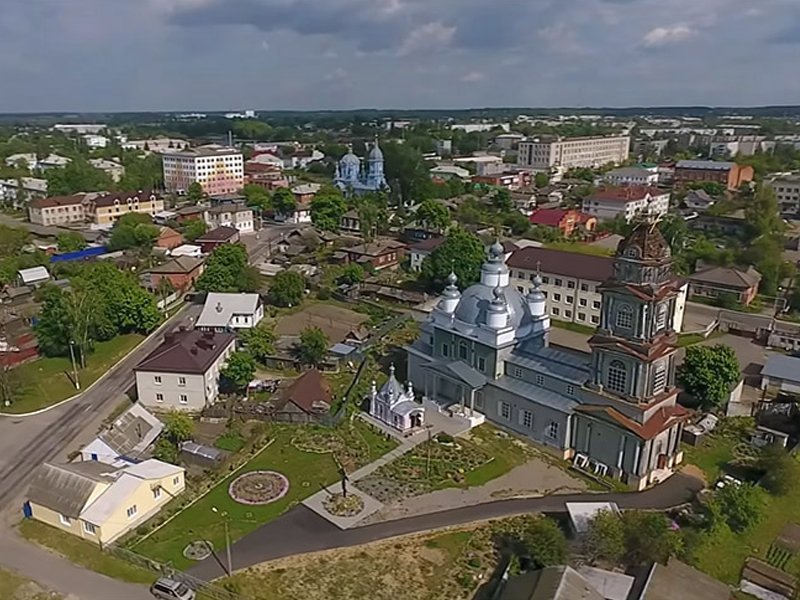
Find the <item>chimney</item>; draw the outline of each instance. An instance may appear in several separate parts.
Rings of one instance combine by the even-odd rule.
[[[190,352],[191,354],[196,356],[198,353],[198,351],[196,347],[192,347],[190,350]]]
[[[217,313],[221,313],[223,309],[221,302],[218,302],[215,307],[215,309]]]

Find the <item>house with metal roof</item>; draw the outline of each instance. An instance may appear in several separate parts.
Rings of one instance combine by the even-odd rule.
[[[215,331],[220,332],[253,328],[264,318],[264,308],[259,295],[254,293],[225,293],[211,292],[207,294],[203,309],[195,324],[196,328],[205,331]]]
[[[18,270],[18,278],[20,286],[37,286],[50,281],[51,276],[46,267],[41,266]]]
[[[690,296],[715,299],[719,300],[728,295],[736,302],[747,307],[756,298],[762,275],[751,265],[746,270],[734,267],[712,266],[698,271],[688,277]]]
[[[776,388],[781,391],[796,394],[800,393],[800,358],[781,354],[775,354],[769,356],[761,371],[761,389]]]
[[[150,458],[140,463],[119,467],[97,461],[76,462],[63,464],[45,463],[38,467],[28,490],[24,511],[26,517],[35,519],[58,529],[97,544],[109,544],[154,515],[170,500],[181,494],[185,490],[184,468]]]
[[[81,450],[82,461],[98,461],[121,467],[135,463],[155,441],[163,430],[164,424],[141,404],[135,403],[118,417],[93,440]]]

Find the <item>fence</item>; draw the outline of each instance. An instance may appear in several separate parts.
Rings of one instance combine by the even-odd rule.
[[[153,572],[158,576],[165,576],[182,582],[195,591],[212,600],[241,600],[240,596],[221,587],[173,568],[169,565],[155,561],[125,548],[113,545],[109,545],[103,548],[108,553],[133,565]]]

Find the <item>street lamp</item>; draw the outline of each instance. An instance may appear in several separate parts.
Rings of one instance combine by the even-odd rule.
[[[226,545],[227,567],[227,572],[228,576],[232,576],[232,562],[230,538],[228,520],[227,516],[227,512],[220,511],[215,507],[212,506],[211,509],[215,514],[219,514],[223,519],[224,530],[225,536]]]
[[[73,377],[74,383],[76,390],[80,390],[80,386],[77,369],[75,356],[74,349],[75,342],[71,339],[69,342],[70,353],[73,372]]]

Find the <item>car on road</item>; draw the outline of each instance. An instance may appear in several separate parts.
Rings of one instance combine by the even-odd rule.
[[[161,600],[195,600],[196,596],[195,591],[188,587],[185,583],[166,577],[162,577],[152,584],[150,591],[153,596]]]

